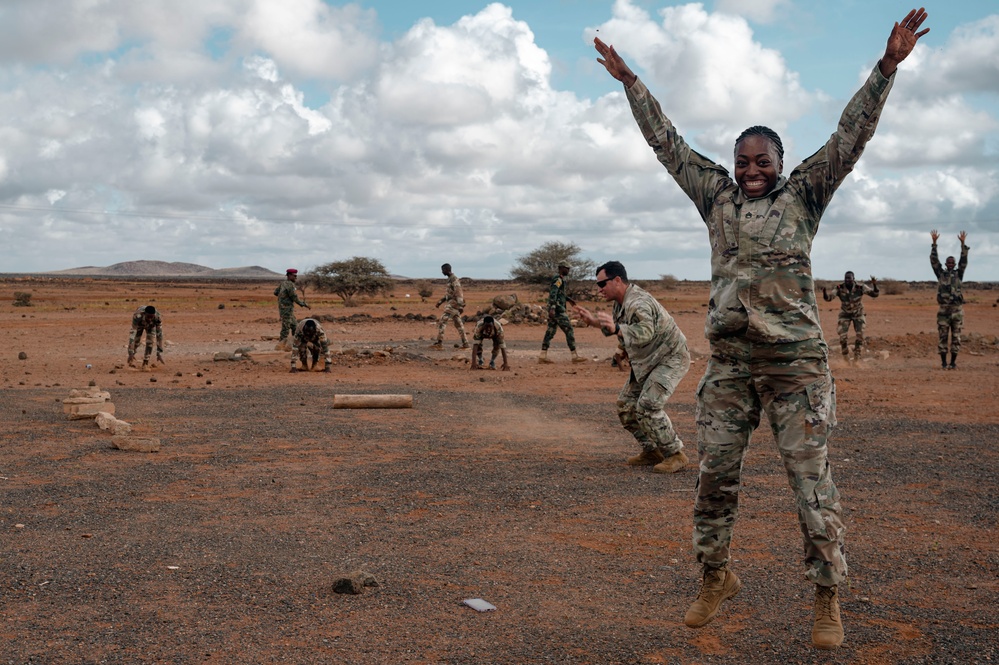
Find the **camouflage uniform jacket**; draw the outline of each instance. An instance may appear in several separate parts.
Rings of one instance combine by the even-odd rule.
[[[483,330],[484,326],[484,322],[481,318],[476,324],[472,337],[474,342],[479,342],[484,339],[493,339],[495,344],[499,345],[503,345],[505,340],[503,328],[500,322],[494,319],[493,326],[493,332],[489,335],[484,335]]]
[[[327,353],[329,349],[329,340],[324,330],[316,319],[307,318],[299,322],[294,333],[294,346],[301,347],[310,343],[319,348],[323,353]],[[313,321],[316,326],[310,331],[305,330],[305,326],[307,321]]]
[[[278,303],[280,308],[291,308],[296,304],[303,307],[307,306],[305,302],[298,296],[295,283],[290,280],[286,279],[274,290],[274,295],[278,297]]]
[[[462,310],[465,306],[465,302],[463,296],[463,292],[459,278],[453,272],[448,278],[447,290],[445,296],[437,304],[446,303],[451,309]]]
[[[561,313],[566,311],[566,280],[561,275],[557,275],[551,280],[547,305],[549,309],[555,309],[556,313]]]
[[[932,244],[930,257],[931,265],[938,280],[937,302],[941,305],[960,305],[964,303],[962,288],[962,283],[968,260],[968,246],[962,245],[960,260],[957,267],[953,270],[949,270],[942,266],[938,257],[936,244]]]
[[[628,284],[622,304],[615,303],[613,313],[614,320],[619,327],[622,344],[628,355],[635,378],[640,383],[644,382],[654,368],[663,363],[673,356],[683,356],[689,360],[689,354],[685,337],[669,313],[652,295],[634,284]]]
[[[841,316],[852,317],[858,317],[864,315],[864,310],[862,300],[863,296],[867,295],[876,299],[879,295],[879,290],[876,286],[872,287],[864,283],[854,282],[853,287],[849,289],[844,282],[840,284],[835,288],[835,293],[824,296],[825,300],[830,301],[838,297],[841,301]]]
[[[131,329],[133,338],[144,333],[148,336],[155,335],[157,352],[162,353],[163,349],[163,344],[162,321],[159,311],[156,312],[151,322],[147,322],[144,316],[145,305],[142,305],[134,312],[131,323]]]
[[[661,162],[698,209],[707,226],[711,248],[711,295],[705,331],[710,341],[740,335],[752,342],[787,343],[822,337],[811,272],[810,249],[822,215],[836,189],[853,168],[876,127],[892,83],[875,67],[864,85],[847,104],[836,131],[822,148],[795,168],[787,178],[781,177],[773,191],[763,197],[749,200],[724,168],[694,151],[685,143],[640,79],[626,91],[635,118],[645,138]]]

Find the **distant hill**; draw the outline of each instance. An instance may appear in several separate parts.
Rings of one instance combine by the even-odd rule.
[[[272,279],[283,275],[259,266],[217,269],[190,263],[140,260],[117,263],[106,267],[87,266],[57,271],[50,271],[42,274],[57,276],[93,276],[116,277],[187,277],[220,278],[251,278]]]

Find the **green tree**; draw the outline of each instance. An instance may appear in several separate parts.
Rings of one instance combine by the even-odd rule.
[[[556,241],[549,241],[533,251],[518,258],[516,266],[511,270],[510,274],[513,279],[533,284],[547,285],[558,270],[558,264],[563,261],[569,263],[571,267],[568,277],[569,283],[593,279],[596,265],[592,260],[581,258],[581,250],[575,243],[564,243]]]
[[[355,298],[362,295],[367,296],[391,292],[395,284],[382,263],[376,259],[365,257],[353,257],[346,260],[333,262],[318,266],[304,276],[306,284],[318,291],[331,292],[341,297],[347,307],[357,306]]]

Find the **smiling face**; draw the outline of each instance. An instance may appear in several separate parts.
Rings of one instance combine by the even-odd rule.
[[[778,151],[770,139],[759,135],[749,135],[736,145],[735,154],[735,180],[747,198],[758,198],[764,196],[773,190],[777,182],[783,167],[782,161],[778,156]]]

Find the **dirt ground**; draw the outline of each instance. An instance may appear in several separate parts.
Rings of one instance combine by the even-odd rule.
[[[742,508],[732,552],[744,588],[708,627],[691,631],[681,620],[699,585],[690,545],[694,466],[667,477],[623,464],[638,448],[617,422],[613,401],[625,377],[609,364],[613,344],[594,329],[575,330],[586,364],[571,364],[561,332],[552,347],[553,366],[536,363],[543,326],[507,325],[512,371],[468,372],[468,352],[452,349],[457,331],[448,329],[445,351],[430,350],[438,311],[404,282],[391,297],[345,309],[336,297],[306,294],[334,342],[334,371],[289,374],[287,354],[270,353],[279,326],[272,284],[66,279],[0,279],[0,663],[987,663],[999,661],[998,551],[999,290],[970,290],[959,370],[942,372],[936,352],[934,291],[921,288],[867,302],[870,352],[857,367],[838,360],[835,303],[822,303],[822,324],[833,345],[839,424],[829,451],[848,526],[849,587],[841,590],[847,641],[836,653],[811,649],[811,589],[802,576],[800,540],[790,493],[768,429],[759,430],[745,462]],[[689,451],[696,451],[693,392],[705,366],[707,285],[682,283],[672,290],[653,289],[686,333],[695,360],[667,407]],[[91,420],[67,420],[61,400],[91,383],[111,393],[117,417],[162,443],[159,453],[121,452]],[[125,367],[130,315],[150,302],[163,312],[167,363],[147,373]],[[332,409],[334,394],[412,394],[413,409]],[[542,294],[501,283],[466,283],[467,315],[485,307],[495,295],[516,291],[523,301],[537,301]],[[360,568],[379,583],[356,596],[332,593],[335,579]],[[248,346],[260,351],[237,361],[213,359]],[[479,597],[498,608],[481,614],[462,604]],[[31,307],[13,306],[14,292],[31,292]]]

